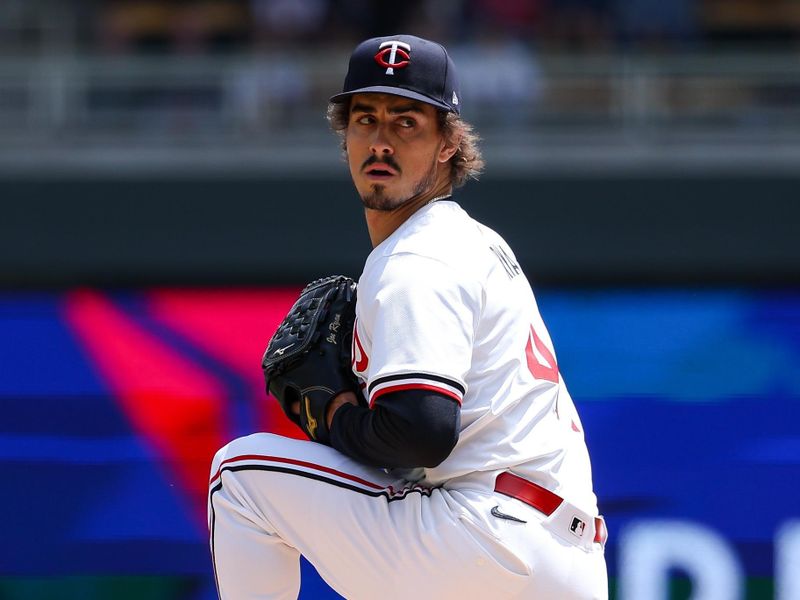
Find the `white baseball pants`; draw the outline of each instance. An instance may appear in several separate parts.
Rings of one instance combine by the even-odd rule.
[[[305,556],[331,587],[347,599],[492,599],[521,598],[534,600],[607,599],[605,555],[600,544],[574,545],[552,520],[523,502],[494,492],[492,485],[428,489],[393,479],[383,471],[361,465],[327,446],[261,433],[237,439],[219,450],[212,464],[209,499],[210,544],[219,594],[222,600],[269,599],[296,599],[300,588],[299,555]]]

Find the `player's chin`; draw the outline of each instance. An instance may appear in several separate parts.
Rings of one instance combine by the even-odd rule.
[[[361,194],[362,205],[366,208],[379,211],[390,211],[394,210],[403,204],[405,200],[394,197],[388,193],[385,185],[372,183],[366,192]]]

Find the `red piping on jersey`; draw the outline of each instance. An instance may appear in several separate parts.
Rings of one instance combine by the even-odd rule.
[[[382,490],[386,487],[365,480],[353,475],[342,472],[328,467],[304,461],[294,459],[272,456],[251,454],[238,456],[224,460],[215,474],[208,483],[211,485],[220,477],[223,466],[228,463],[246,460],[260,460],[291,464],[329,473],[345,479],[359,483],[378,490]]]
[[[377,398],[387,393],[412,389],[422,389],[434,391],[452,398],[460,405],[462,404],[462,399],[459,395],[452,391],[447,389],[428,384],[405,384],[390,386],[377,390],[372,396],[370,400],[370,406],[372,406]]]

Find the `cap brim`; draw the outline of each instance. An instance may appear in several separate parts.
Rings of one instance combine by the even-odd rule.
[[[395,95],[415,100],[429,104],[446,111],[452,112],[456,112],[454,108],[442,102],[433,99],[423,94],[402,88],[387,86],[370,86],[342,93],[330,97],[329,101],[333,103],[339,103],[344,101],[355,94],[368,93],[382,93]]]

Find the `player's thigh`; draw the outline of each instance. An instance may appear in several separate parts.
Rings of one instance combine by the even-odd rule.
[[[234,440],[217,452],[212,464],[209,494],[211,501],[217,493],[223,492],[236,498],[274,528],[273,533],[286,537],[299,535],[304,529],[325,526],[327,530],[333,530],[336,522],[347,528],[357,523],[359,504],[370,498],[387,495],[395,480],[381,470],[361,465],[329,447],[307,441],[302,441],[267,433],[259,433]],[[212,501],[210,512],[215,509]]]
[[[391,528],[388,506],[388,499],[398,482],[381,470],[361,465],[332,449],[312,442],[300,441],[269,434],[256,434],[235,440],[220,450],[215,457],[212,467],[209,502],[209,520],[213,545],[218,512],[224,510],[237,510],[263,526],[265,534],[278,537],[287,545],[296,549],[312,563],[326,580],[340,590],[349,576],[370,571],[370,562],[384,550],[384,530]]]
[[[274,534],[304,555],[334,589],[350,599],[404,597],[424,591],[429,597],[478,597],[493,592],[495,597],[511,597],[511,592],[523,586],[527,578],[509,571],[492,558],[482,541],[469,532],[445,491],[403,487],[403,482],[394,480],[382,471],[360,465],[328,447],[267,434],[258,434],[236,440],[221,450],[215,458],[212,474],[210,513],[213,537],[214,493],[235,498]]]

